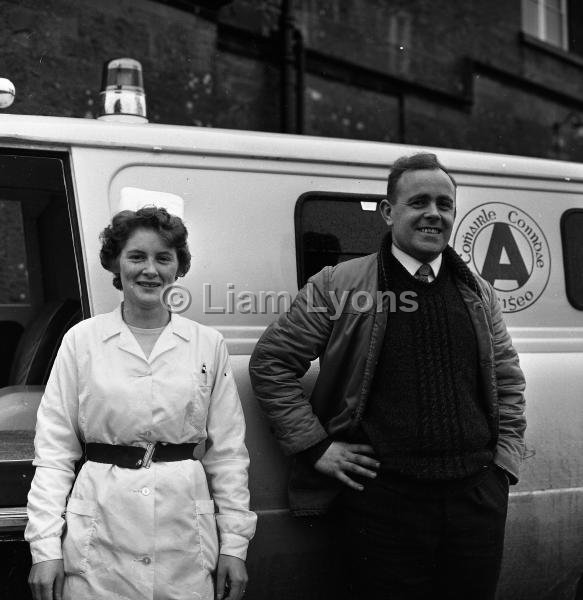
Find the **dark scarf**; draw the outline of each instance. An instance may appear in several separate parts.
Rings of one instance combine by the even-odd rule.
[[[482,301],[483,297],[482,291],[474,275],[451,246],[447,245],[442,254],[444,260],[455,278],[463,282],[478,295]],[[391,255],[392,235],[390,231],[384,236],[378,256],[378,287],[379,291],[385,291],[389,289],[388,257]]]

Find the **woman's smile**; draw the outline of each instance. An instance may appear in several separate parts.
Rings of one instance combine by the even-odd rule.
[[[154,230],[139,228],[130,236],[119,257],[119,271],[124,297],[124,314],[134,325],[147,315],[148,323],[153,318],[163,324],[167,321],[167,310],[161,303],[161,292],[168,285],[172,284],[176,279],[178,264],[177,254],[175,248],[169,246],[163,238]]]

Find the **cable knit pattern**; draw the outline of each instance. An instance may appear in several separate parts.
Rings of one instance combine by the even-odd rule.
[[[471,476],[492,460],[490,427],[480,397],[478,375],[478,359],[475,335],[467,310],[456,287],[454,277],[460,277],[473,288],[478,285],[469,271],[453,251],[444,260],[438,278],[431,284],[420,282],[410,275],[390,253],[390,238],[383,243],[382,257],[379,261],[379,285],[384,290],[390,289],[398,296],[402,291],[411,290],[417,292],[419,307],[414,313],[390,313],[382,351],[376,371],[371,395],[362,425],[379,456],[384,470],[397,471],[414,479],[431,480],[449,480]]]

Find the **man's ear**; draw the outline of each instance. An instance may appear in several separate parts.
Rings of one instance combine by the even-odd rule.
[[[389,201],[385,198],[380,202],[379,206],[379,210],[381,215],[383,219],[389,227],[393,225],[392,212],[392,206]]]

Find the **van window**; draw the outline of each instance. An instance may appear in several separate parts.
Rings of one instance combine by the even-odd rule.
[[[572,306],[579,310],[583,310],[583,209],[571,209],[562,214],[561,220],[561,233],[563,248],[563,255],[567,298]]]
[[[0,305],[23,305],[30,301],[30,291],[28,281],[28,273],[26,267],[26,253],[24,241],[24,230],[22,208],[21,203],[4,200],[0,200],[0,267],[3,271],[0,281]]]
[[[0,467],[4,476],[10,461],[32,460],[36,410],[62,338],[66,331],[82,318],[80,277],[76,257],[73,208],[67,193],[66,174],[67,155],[43,156],[21,153],[2,153],[0,157],[0,341],[0,416],[5,415],[0,421]],[[4,486],[0,499],[0,506],[15,506],[25,504],[26,486]]]
[[[385,196],[366,194],[361,195],[318,192],[310,192],[303,195],[298,199],[295,212],[298,284],[301,288],[311,276],[319,271],[324,267],[375,252],[379,249],[383,236],[387,231],[387,226],[379,214],[378,205]]]

